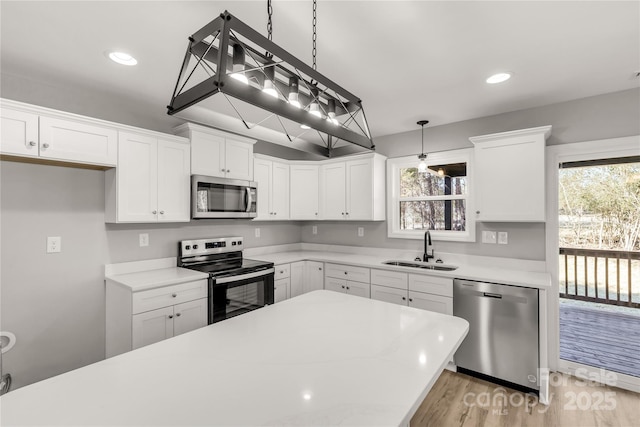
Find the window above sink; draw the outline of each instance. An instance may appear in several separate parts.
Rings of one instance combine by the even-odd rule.
[[[410,156],[387,160],[387,168],[388,238],[422,239],[425,231],[429,230],[433,240],[475,242],[475,222],[472,218],[473,207],[472,186],[473,182],[471,161],[473,149],[463,149],[428,154],[426,160],[428,168],[426,173],[419,172],[417,156]]]

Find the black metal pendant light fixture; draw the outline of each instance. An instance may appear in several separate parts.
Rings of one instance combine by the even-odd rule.
[[[313,0],[313,66],[309,66],[279,46],[272,42],[271,0],[268,4],[268,39],[226,11],[191,36],[176,85],[168,109],[168,115],[174,115],[220,92],[231,102],[230,97],[243,101],[277,116],[283,131],[289,141],[293,141],[311,129],[317,131],[324,144],[323,154],[329,157],[337,141],[342,140],[371,150],[375,149],[360,99],[316,70],[316,0]],[[282,118],[300,125],[302,134],[296,135],[285,127]],[[246,127],[251,130],[238,108],[231,104]]]
[[[420,161],[419,162],[418,167],[418,171],[421,173],[426,173],[427,171],[427,167],[426,160],[427,156],[424,152],[424,126],[430,122],[427,120],[421,120],[416,123],[421,126],[422,130],[422,143],[421,154],[417,156]]]

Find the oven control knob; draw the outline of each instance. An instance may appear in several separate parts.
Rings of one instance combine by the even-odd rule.
[[[185,248],[185,250],[190,250],[191,248],[191,246],[190,245],[186,245]]]
[[[198,248],[198,245],[196,244],[194,244],[193,247],[194,250]]]

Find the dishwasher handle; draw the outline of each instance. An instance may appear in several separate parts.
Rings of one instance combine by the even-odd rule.
[[[483,296],[486,297],[500,299],[502,299],[502,295],[500,294],[485,292],[484,291]]]

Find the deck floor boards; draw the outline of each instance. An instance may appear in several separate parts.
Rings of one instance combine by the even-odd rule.
[[[640,317],[621,313],[610,312],[599,309],[560,303],[560,355],[562,359],[597,367],[624,374],[640,377]]]

